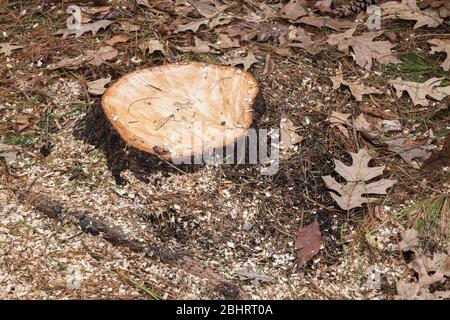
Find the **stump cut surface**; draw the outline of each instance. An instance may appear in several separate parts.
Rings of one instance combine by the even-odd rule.
[[[258,93],[257,83],[252,75],[237,68],[231,67],[198,63],[171,64],[139,70],[123,76],[106,91],[102,99],[102,107],[107,118],[125,141],[139,150],[158,155],[166,159],[178,158],[200,154],[213,148],[219,148],[234,142],[246,133],[252,122],[254,101]]]

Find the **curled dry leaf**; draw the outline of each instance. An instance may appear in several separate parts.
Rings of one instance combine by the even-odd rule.
[[[442,169],[444,167],[450,167],[450,132],[446,137],[444,143],[444,144],[441,150],[437,152],[433,152],[430,157],[426,160],[421,168],[422,170],[426,172],[430,172]]]
[[[334,11],[331,8],[332,2],[333,4],[332,0],[320,0],[315,3],[315,7],[322,13],[330,12]]]
[[[294,21],[303,16],[307,15],[308,11],[306,9],[307,3],[303,0],[290,0],[282,9],[281,11],[284,17],[289,20],[294,20]]]
[[[100,29],[105,29],[110,25],[114,22],[113,21],[105,20],[101,20],[91,23],[82,24],[78,28],[74,29],[62,29],[55,32],[56,35],[62,34],[63,38],[65,38],[70,35],[74,34],[76,39],[77,38],[79,37],[83,34],[87,32],[91,32],[94,37]]]
[[[99,48],[99,49],[95,51],[91,50],[88,50],[85,55],[86,59],[88,60],[87,63],[95,66],[99,66],[105,62],[112,59],[116,58],[118,54],[117,50],[110,46],[104,46]]]
[[[347,86],[350,90],[350,91],[357,101],[362,101],[362,99],[363,95],[368,94],[379,94],[383,93],[383,92],[375,88],[369,87],[364,87],[364,86],[360,81],[356,80],[357,81],[344,80],[342,74],[338,74],[335,76],[330,78],[333,84],[333,89],[337,89],[342,85],[343,85]]]
[[[208,25],[209,19],[199,19],[201,20],[196,20],[183,25],[178,25],[177,30],[176,28],[175,33],[184,32],[189,30],[195,33],[197,32],[202,25]]]
[[[114,44],[126,42],[130,40],[131,38],[129,35],[125,34],[119,34],[105,41],[106,44],[110,46],[113,46]]]
[[[410,81],[405,81],[399,78],[388,82],[396,89],[397,97],[401,97],[403,90],[407,92],[415,105],[429,106],[429,102],[427,96],[439,101],[450,95],[450,86],[444,87],[439,87],[443,80],[443,78],[432,78],[423,83],[419,83]]]
[[[348,29],[356,28],[359,24],[359,22],[336,20],[332,18],[327,17],[311,16],[306,16],[296,21],[299,23],[301,23],[319,28],[327,27],[328,28],[336,31],[340,31]]]
[[[410,20],[417,21],[413,28],[416,29],[424,26],[431,27],[437,27],[444,21],[440,17],[438,12],[434,10],[430,9],[422,10],[417,6],[417,0],[402,0],[401,3],[394,1],[387,2],[380,5],[383,14],[382,15],[383,19],[397,19]]]
[[[118,54],[117,50],[110,46],[103,46],[96,50],[89,50],[84,54],[72,59],[66,58],[55,64],[48,67],[52,70],[62,68],[75,69],[85,64],[90,64],[95,66],[99,66],[106,61],[116,58]]]
[[[412,262],[407,265],[418,275],[418,280],[413,282],[408,282],[401,280],[397,282],[397,299],[430,299],[434,300],[439,299],[446,299],[450,298],[450,292],[436,290],[431,293],[430,290],[430,286],[437,283],[445,281],[445,278],[450,278],[450,255],[443,253],[435,253],[432,259],[422,255],[417,255],[417,249],[419,244],[419,240],[417,236],[417,232],[413,229],[409,229],[403,234],[403,238],[399,245],[400,249],[403,251],[407,251],[411,250],[415,252],[414,258]]]
[[[18,45],[14,45],[7,43],[0,43],[0,54],[3,54],[8,57],[9,56],[11,55],[13,50],[17,50],[25,47],[23,46]]]
[[[270,74],[274,71],[276,67],[275,63],[270,54],[266,54],[265,65],[263,72],[262,71],[261,76],[266,76]]]
[[[429,146],[417,143],[416,141],[409,139],[405,137],[396,137],[398,138],[386,139],[385,138],[384,142],[388,147],[389,150],[394,152],[400,156],[406,163],[413,164],[414,159],[418,163],[419,167],[429,158],[432,153],[427,150],[429,150]]]
[[[296,237],[295,247],[298,261],[297,262],[299,268],[303,267],[310,260],[320,251],[321,238],[320,225],[316,218],[316,220],[308,225],[298,230]]]
[[[219,34],[218,36],[218,40],[217,44],[223,49],[234,48],[236,48],[240,46],[240,42],[239,39],[230,37],[226,34]]]
[[[446,71],[449,71],[450,67],[450,40],[446,39],[432,39],[427,42],[432,45],[430,53],[443,52],[446,54],[446,58],[442,64],[441,63],[442,68]]]
[[[160,52],[164,55],[166,56],[167,54],[166,49],[165,49],[163,44],[158,40],[152,39],[153,40],[149,40],[139,45],[139,48],[144,52],[148,51],[150,55],[154,53],[155,52]]]
[[[231,59],[224,62],[225,65],[237,66],[238,65],[243,65],[244,69],[244,70],[248,70],[253,64],[258,62],[252,51],[249,51],[246,57],[240,57]]]
[[[382,118],[388,120],[398,120],[399,118],[398,116],[393,113],[389,111],[383,111],[376,107],[370,106],[365,105],[360,107],[361,111],[367,114],[369,114],[373,116]]]
[[[140,26],[133,24],[128,21],[120,21],[119,24],[120,24],[120,28],[119,29],[125,32],[134,32],[140,30]]]
[[[408,229],[402,234],[402,239],[399,243],[399,249],[404,252],[411,251],[416,251],[419,247],[419,243],[418,232],[414,229]]]
[[[206,18],[212,18],[216,16],[220,11],[213,5],[209,3],[205,2],[195,1],[191,0],[187,0],[188,3],[202,16]]]
[[[8,163],[15,160],[17,158],[17,154],[20,149],[21,148],[16,147],[16,146],[4,144],[0,143],[0,158],[4,158]]]
[[[217,45],[202,40],[195,36],[194,35],[194,39],[195,45],[192,47],[175,47],[179,50],[183,52],[202,53],[217,53],[219,52],[213,48],[217,48]]]
[[[368,32],[358,36],[352,36],[356,29],[354,28],[343,33],[337,34],[333,34],[329,36],[327,42],[332,45],[337,45],[339,50],[345,53],[349,54],[350,48],[352,48],[355,56],[355,60],[358,65],[367,70],[370,70],[372,66],[372,61],[375,60],[381,64],[394,63],[398,63],[400,62],[391,51],[391,48],[396,46],[389,41],[373,41],[373,39],[379,36],[383,33],[383,30],[375,32]]]
[[[291,146],[296,144],[299,143],[304,140],[304,137],[297,134],[296,132],[298,129],[289,118],[282,118],[280,122],[280,149],[284,150],[288,150]]]
[[[30,126],[30,122],[28,117],[26,116],[18,116],[13,126],[16,133],[19,133],[23,131]]]
[[[103,94],[106,90],[105,85],[106,85],[111,82],[111,77],[106,77],[108,78],[102,78],[94,81],[88,82],[88,92],[91,94],[95,95],[99,95]]]
[[[255,271],[251,268],[251,267],[247,266],[236,271],[235,273],[239,276],[240,280],[255,280],[257,283],[258,281],[265,282],[273,282],[274,280],[272,277],[268,276],[263,273]]]
[[[333,111],[331,115],[329,116],[328,120],[331,126],[339,129],[345,137],[349,138],[349,133],[347,127],[351,125],[349,118],[351,117],[351,114],[347,114],[339,112]]]
[[[380,195],[387,194],[387,189],[391,187],[395,184],[396,180],[383,179],[369,183],[369,181],[383,173],[385,166],[375,167],[369,167],[368,164],[372,159],[365,149],[361,149],[356,153],[350,153],[353,161],[352,166],[347,166],[340,161],[335,159],[335,171],[343,177],[348,182],[344,185],[339,183],[331,176],[323,176],[326,187],[337,193],[330,192],[331,196],[343,210],[349,210],[353,208],[362,206],[362,204],[377,200],[363,196],[365,195],[376,194]]]

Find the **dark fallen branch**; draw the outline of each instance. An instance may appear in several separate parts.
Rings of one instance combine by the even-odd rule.
[[[210,280],[215,286],[216,290],[227,299],[247,299],[250,297],[236,286],[229,282],[211,268],[182,253],[156,245],[142,242],[134,239],[129,239],[119,230],[94,217],[88,212],[74,211],[68,210],[59,203],[48,197],[40,194],[26,191],[18,191],[19,200],[28,203],[48,217],[62,221],[71,219],[79,223],[82,232],[96,236],[100,236],[105,240],[116,246],[126,247],[135,252],[142,252],[148,257],[156,258],[163,263],[182,269],[187,272],[196,276]]]

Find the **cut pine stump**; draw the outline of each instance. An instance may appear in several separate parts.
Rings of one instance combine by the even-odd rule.
[[[246,134],[253,121],[255,111],[260,110],[262,101],[257,82],[251,74],[234,67],[196,63],[185,64],[169,64],[140,70],[127,74],[115,82],[104,94],[102,100],[102,108],[107,120],[126,143],[136,149],[159,157],[166,160],[171,160],[197,156],[218,148],[233,144]]]
[[[257,122],[265,110],[265,101],[254,77],[249,73],[233,67],[206,64],[194,62],[186,64],[171,64],[134,71],[117,80],[103,95],[101,108],[97,106],[91,107],[84,118],[79,121],[74,132],[75,137],[103,149],[110,169],[118,182],[122,182],[121,172],[128,169],[143,181],[154,170],[162,166],[168,171],[176,172],[174,165],[166,164],[178,154],[190,155],[193,164],[193,158],[206,150],[220,146],[225,148],[247,133],[248,128],[257,126]],[[197,166],[183,164],[175,166],[186,172],[196,170]]]

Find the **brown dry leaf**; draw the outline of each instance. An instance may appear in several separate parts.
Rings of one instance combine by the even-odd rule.
[[[399,243],[399,249],[404,252],[411,251],[416,251],[419,247],[419,243],[418,232],[414,229],[406,229],[402,236],[402,240]]]
[[[202,16],[209,19],[215,17],[218,13],[218,11],[215,6],[209,3],[205,2],[195,1],[191,0],[187,0],[188,3]]]
[[[375,60],[382,64],[393,63],[397,63],[402,62],[391,52],[391,48],[396,46],[389,41],[373,41],[373,39],[379,36],[383,33],[383,30],[375,32],[368,32],[358,36],[352,36],[356,29],[354,28],[343,33],[337,34],[333,34],[329,36],[327,42],[332,45],[337,45],[339,50],[345,53],[349,54],[350,48],[351,47],[355,55],[355,60],[358,65],[368,70],[370,70],[372,66],[372,60]]]
[[[308,16],[309,17],[304,17],[296,21],[299,23],[301,23],[319,28],[327,27],[328,28],[337,31],[343,31],[341,30],[356,28],[359,24],[359,22],[348,21],[336,20],[328,17]]]
[[[412,164],[414,159],[418,163],[419,167],[429,158],[432,153],[428,151],[430,146],[425,145],[421,145],[414,141],[404,137],[399,137],[397,138],[387,139],[383,141],[388,147],[389,150],[394,152],[400,156],[406,163]]]
[[[202,25],[208,25],[209,19],[199,19],[201,20],[196,20],[183,25],[178,25],[177,30],[176,28],[175,33],[184,32],[189,30],[195,33],[197,32]]]
[[[225,49],[232,48],[236,48],[240,46],[240,42],[239,39],[232,38],[230,37],[226,34],[219,34],[218,37],[218,42],[217,42],[220,47],[220,48]]]
[[[29,118],[26,116],[19,116],[16,120],[14,124],[14,130],[16,133],[20,133],[21,132],[30,126]]]
[[[103,46],[96,50],[88,50],[85,55],[86,60],[87,58],[87,63],[95,66],[99,66],[108,60],[111,60],[117,57],[118,53],[118,51],[112,47],[110,46]]]
[[[99,95],[103,94],[106,90],[105,85],[106,85],[111,82],[111,77],[106,77],[108,78],[102,78],[94,81],[88,82],[88,92],[91,94],[95,95]]]
[[[144,52],[146,52],[148,50],[150,55],[154,53],[159,51],[160,52],[164,55],[166,56],[167,54],[166,49],[165,49],[163,44],[158,40],[152,39],[154,40],[149,40],[139,45],[139,48]]]
[[[414,30],[423,26],[432,27],[438,27],[443,21],[439,16],[438,12],[432,9],[422,10],[417,6],[416,0],[402,0],[402,2],[392,1],[384,3],[380,5],[381,10],[383,19],[394,19],[396,18],[406,20],[412,20],[417,21],[413,28]]]
[[[273,278],[264,274],[260,272],[254,271],[251,267],[247,266],[240,269],[235,272],[239,277],[240,280],[255,280],[256,282],[260,281],[263,282],[273,282],[274,280]]]
[[[369,114],[373,116],[382,118],[388,120],[398,120],[399,118],[399,116],[398,116],[393,113],[389,111],[383,111],[376,107],[370,106],[365,105],[360,107],[361,111],[367,114]]]
[[[103,46],[96,50],[89,50],[84,54],[72,59],[70,58],[66,58],[57,63],[53,65],[49,66],[49,69],[55,70],[56,69],[63,68],[74,69],[78,68],[87,63],[96,66],[100,66],[104,62],[116,58],[118,54],[117,50],[110,46]]]
[[[312,259],[320,250],[321,238],[320,225],[316,218],[315,221],[308,225],[298,230],[296,237],[295,247],[297,255],[297,263],[299,268],[303,267],[306,263]]]
[[[433,39],[428,41],[428,43],[432,45],[430,52],[431,53],[441,52],[445,52],[446,53],[446,57],[445,61],[441,64],[442,68],[446,71],[449,71],[450,67],[450,40],[444,39]]]
[[[131,38],[129,35],[125,34],[120,34],[111,38],[104,42],[108,45],[111,46],[113,46],[114,44],[126,42],[130,40]]]
[[[291,146],[296,144],[299,143],[304,140],[304,137],[297,134],[296,132],[298,129],[289,118],[282,118],[280,122],[280,149],[287,151]]]
[[[354,96],[357,101],[362,101],[362,98],[364,94],[379,94],[383,93],[383,92],[375,88],[369,87],[364,87],[362,83],[360,81],[356,81],[344,80],[342,74],[336,74],[336,76],[330,78],[333,84],[333,89],[337,89],[342,85],[343,85],[347,86],[350,90],[351,94]]]
[[[218,51],[213,49],[217,46],[216,45],[202,40],[195,36],[194,35],[194,39],[195,45],[192,47],[175,47],[179,50],[183,52],[202,53],[218,53]]]
[[[326,187],[336,192],[337,194],[330,192],[331,196],[343,210],[349,210],[353,208],[361,206],[376,199],[365,197],[362,195],[379,194],[387,194],[387,189],[393,186],[396,182],[395,180],[383,179],[370,183],[368,183],[370,180],[382,174],[384,170],[385,166],[375,167],[368,167],[368,163],[372,159],[365,149],[361,149],[356,153],[350,153],[353,161],[352,166],[347,166],[340,161],[335,159],[335,171],[343,177],[348,182],[344,185],[339,183],[331,176],[323,176]]]
[[[450,256],[440,253],[442,254],[435,254],[432,260],[428,258],[423,256],[416,256],[412,263],[408,265],[417,273],[419,278],[417,283],[421,289],[428,287],[433,284],[437,283],[441,281],[446,277],[450,277]],[[435,272],[431,275],[428,275],[432,272]]]
[[[333,4],[332,0],[320,0],[315,3],[315,7],[322,13],[330,12],[334,11],[331,8],[332,2]]]
[[[239,65],[243,65],[244,69],[244,70],[248,70],[253,64],[258,62],[252,51],[249,51],[246,57],[240,57],[231,59],[224,62],[225,65],[235,66]]]
[[[105,14],[110,12],[111,8],[110,6],[101,6],[97,7],[81,7],[81,11],[88,14],[101,14],[99,13]]]
[[[348,113],[344,113],[333,111],[331,115],[329,116],[328,120],[331,126],[337,128],[342,132],[344,136],[348,138],[349,134],[348,130],[346,126],[350,126],[351,124],[349,120],[350,116],[352,115]]]
[[[442,169],[444,167],[450,167],[450,134],[447,134],[442,149],[438,152],[433,152],[431,156],[424,162],[422,167],[421,169],[426,172],[430,172]]]
[[[16,147],[16,146],[4,144],[0,143],[0,158],[4,158],[8,163],[15,160],[17,158],[17,154],[20,149],[21,148]]]
[[[307,3],[303,0],[290,0],[282,9],[281,11],[284,17],[289,20],[296,20],[299,18],[308,14],[308,12],[306,9]]]
[[[299,27],[290,26],[286,35],[280,35],[279,40],[280,44],[285,46],[301,48],[306,50],[312,54],[316,54],[323,50],[323,46],[320,46],[319,41],[315,42],[311,39],[310,35],[307,34],[303,28]],[[321,50],[317,52],[316,48],[321,48]]]
[[[151,6],[148,1],[149,0],[136,0],[136,4],[139,5],[146,6],[144,7],[151,8]]]
[[[401,97],[403,90],[407,92],[415,105],[429,106],[429,102],[427,96],[439,101],[450,95],[450,86],[444,87],[439,87],[443,80],[443,78],[432,78],[423,83],[412,82],[402,80],[400,77],[396,79],[388,82],[396,89],[397,97]]]
[[[265,65],[263,72],[262,71],[261,76],[266,76],[270,74],[274,71],[276,67],[275,63],[272,58],[270,54],[266,54]]]
[[[140,30],[140,26],[133,24],[128,21],[121,21],[119,22],[120,26],[119,30],[126,32],[134,32]]]
[[[55,32],[56,35],[62,34],[64,39],[65,38],[70,35],[74,34],[76,39],[77,38],[79,37],[83,34],[87,32],[91,32],[94,37],[100,29],[106,29],[109,25],[113,23],[113,21],[105,20],[101,20],[91,23],[82,24],[79,28],[75,29],[62,29]]]
[[[4,55],[8,57],[11,55],[13,50],[17,50],[25,47],[23,46],[18,45],[14,45],[7,43],[0,43],[0,54],[6,54]]]

